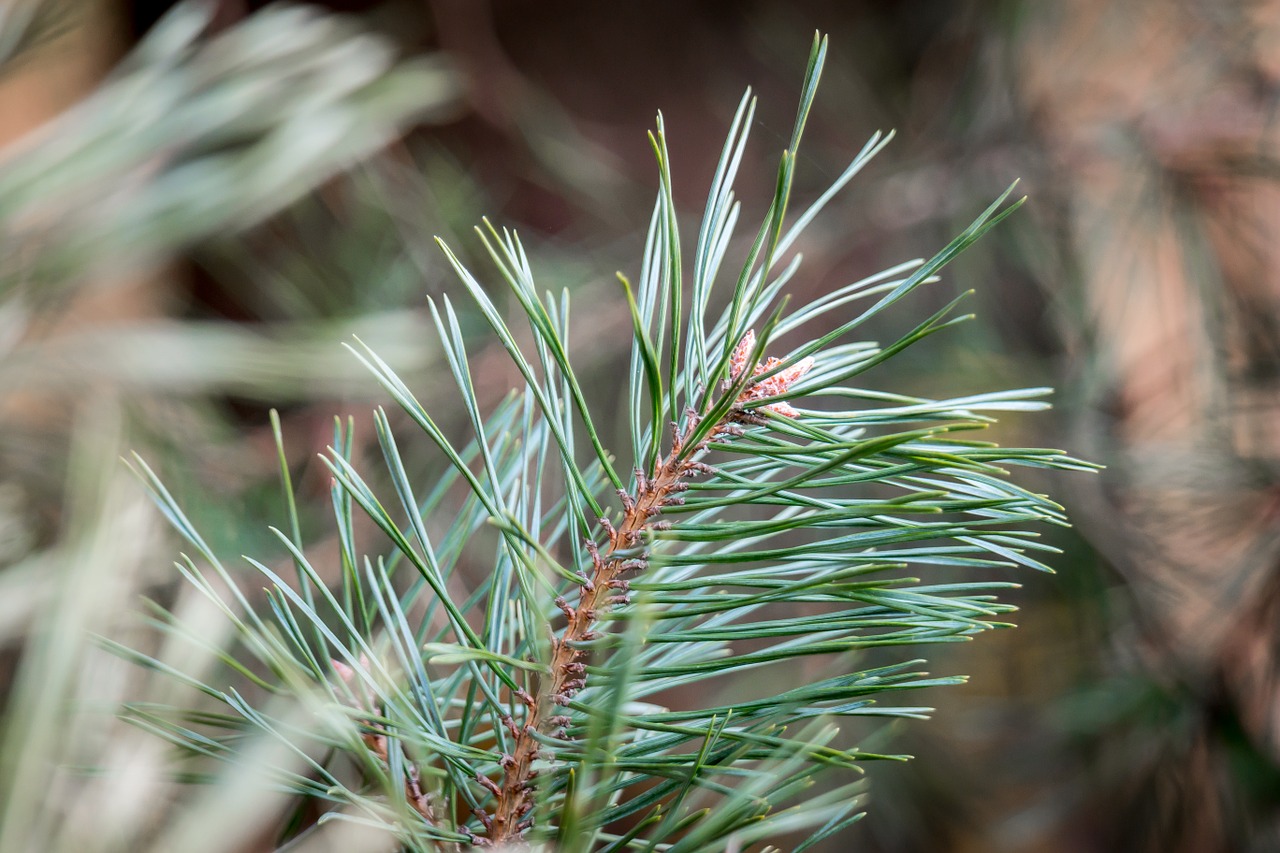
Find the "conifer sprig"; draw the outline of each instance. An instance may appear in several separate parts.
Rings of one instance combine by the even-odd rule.
[[[798,146],[825,59],[826,39],[817,38],[789,148],[782,154],[774,197],[717,319],[714,288],[741,212],[731,189],[755,107],[749,94],[740,105],[712,186],[687,281],[662,120],[653,138],[661,185],[636,287],[620,275],[633,326],[629,391],[632,460],[621,466],[596,424],[569,352],[569,296],[540,295],[520,239],[487,223],[479,235],[534,339],[526,348],[479,281],[446,246],[445,257],[521,376],[522,386],[491,414],[480,411],[459,316],[447,297],[431,311],[472,439],[460,448],[387,364],[362,343],[352,349],[448,464],[425,497],[412,484],[386,413],[374,419],[393,495],[380,497],[353,463],[351,430],[338,429],[328,457],[339,536],[340,583],[330,588],[304,551],[290,491],[288,533],[277,532],[297,572],[294,584],[261,562],[249,561],[268,582],[268,609],[257,612],[152,473],[139,466],[160,505],[200,554],[179,569],[234,620],[243,644],[227,662],[262,688],[318,709],[310,730],[203,680],[194,683],[228,709],[223,715],[134,706],[129,716],[200,759],[231,759],[249,732],[289,743],[303,766],[281,769],[277,782],[328,805],[325,819],[381,826],[405,848],[418,850],[539,844],[566,851],[711,851],[802,832],[800,850],[841,830],[861,814],[860,765],[889,757],[850,746],[836,736],[840,718],[921,717],[927,709],[890,701],[904,691],[959,681],[920,673],[915,659],[858,670],[862,650],[961,641],[1007,622],[996,593],[1011,584],[970,578],[974,570],[1018,565],[1045,570],[1034,526],[1066,523],[1061,507],[1006,480],[1010,465],[1089,469],[1059,451],[1000,447],[965,437],[992,422],[989,412],[1039,410],[1045,388],[931,399],[862,390],[849,381],[954,322],[951,304],[886,346],[847,338],[862,325],[906,298],[1013,209],[1006,192],[934,258],[897,265],[792,310],[783,291],[801,262],[787,253],[802,230],[888,140],[877,134],[826,195],[787,225]],[[460,571],[465,546],[485,527],[497,532],[491,568],[480,576]],[[786,352],[778,340],[835,311],[842,319],[829,331]],[[356,547],[357,512],[386,536],[388,552],[367,556]],[[924,583],[904,572],[913,567],[952,567],[952,576]],[[669,707],[675,688],[697,688],[695,707]],[[359,773],[340,773],[337,756],[346,756]],[[825,397],[852,408],[808,407]]]

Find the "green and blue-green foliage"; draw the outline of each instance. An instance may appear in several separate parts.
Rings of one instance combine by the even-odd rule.
[[[636,285],[620,275],[634,330],[628,385],[630,446],[609,447],[573,367],[568,294],[541,293],[519,238],[487,224],[480,232],[524,331],[509,322],[476,276],[444,247],[472,306],[459,310],[448,296],[430,308],[457,394],[426,407],[371,347],[357,341],[351,348],[417,429],[396,436],[385,411],[374,415],[387,488],[352,464],[352,431],[339,426],[328,458],[340,553],[340,583],[328,584],[303,545],[288,467],[281,456],[289,523],[275,534],[293,559],[290,572],[250,559],[268,593],[261,608],[218,559],[144,462],[137,467],[164,512],[195,550],[177,568],[233,621],[241,644],[222,656],[252,692],[173,671],[223,706],[216,712],[134,705],[126,713],[193,756],[233,761],[254,735],[276,740],[291,752],[274,781],[322,805],[323,818],[381,827],[409,850],[458,849],[488,841],[541,843],[565,851],[712,851],[787,838],[804,850],[861,816],[862,762],[888,757],[846,745],[836,736],[842,718],[920,717],[929,710],[902,701],[903,691],[960,680],[928,676],[906,652],[867,668],[866,651],[963,640],[1004,623],[1009,608],[995,597],[1008,582],[979,579],[996,567],[1044,569],[1035,528],[1066,521],[1059,505],[1008,482],[1010,466],[1089,468],[1057,451],[998,447],[972,437],[999,412],[1044,409],[1042,388],[934,400],[859,388],[856,379],[897,352],[960,320],[950,304],[886,346],[854,337],[867,322],[901,303],[1016,207],[1004,193],[942,251],[842,286],[808,305],[790,306],[784,293],[801,260],[790,252],[805,227],[889,140],[876,134],[829,190],[797,218],[788,215],[797,151],[827,50],[821,38],[813,46],[794,130],[779,165],[774,198],[735,275],[724,274],[741,211],[732,191],[756,105],[748,92],[735,116],[691,253],[682,242],[662,121],[652,136],[661,185]],[[523,383],[492,412],[478,402],[458,312],[478,310],[509,355]],[[438,447],[445,471],[425,485],[408,476],[398,444],[426,441]],[[462,407],[474,435],[465,445],[450,440],[431,410]],[[488,542],[492,568],[480,577],[459,568]],[[368,553],[357,547],[357,529],[380,531],[382,544]],[[158,606],[155,618],[175,633],[185,626]],[[918,580],[941,565],[951,580]]]

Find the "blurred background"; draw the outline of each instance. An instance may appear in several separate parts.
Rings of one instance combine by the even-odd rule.
[[[184,610],[170,565],[176,547],[118,457],[136,450],[155,466],[219,553],[269,552],[264,524],[284,521],[268,409],[279,408],[309,538],[324,543],[328,479],[310,459],[332,438],[332,416],[351,414],[365,440],[378,390],[338,342],[360,334],[424,397],[446,395],[423,298],[454,288],[431,238],[440,234],[475,268],[486,268],[469,231],[482,215],[520,230],[543,287],[575,291],[576,354],[602,407],[621,406],[626,394],[611,381],[629,325],[611,281],[614,270],[636,273],[657,177],[644,131],[663,110],[685,224],[697,222],[733,109],[748,84],[761,99],[739,188],[750,221],[762,214],[789,127],[813,30],[830,33],[831,54],[800,158],[798,199],[815,198],[877,128],[898,138],[807,233],[796,297],[803,299],[908,258],[931,255],[1016,177],[1031,202],[947,270],[914,317],[972,286],[976,320],[900,356],[869,380],[902,393],[961,394],[1045,384],[1058,388],[1055,413],[1008,418],[995,437],[1006,443],[1060,447],[1109,467],[1102,473],[1019,478],[1068,505],[1077,527],[1057,534],[1057,576],[1017,574],[1020,628],[928,653],[933,672],[972,674],[970,684],[929,696],[936,718],[878,735],[914,762],[871,766],[871,811],[832,851],[1280,851],[1280,404],[1280,2],[938,0],[696,0],[601,4],[552,0],[344,0],[298,8],[229,0],[185,7],[141,0],[5,0],[0,5],[0,626],[0,850],[259,850],[270,833],[235,799],[175,790],[164,781],[162,748],[109,716],[123,696],[163,699],[174,689],[96,650],[89,634],[153,643],[135,615],[142,593]],[[507,391],[499,350],[472,353],[492,401]],[[240,828],[210,835],[209,822],[227,818]]]

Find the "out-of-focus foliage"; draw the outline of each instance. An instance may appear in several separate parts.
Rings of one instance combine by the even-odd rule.
[[[380,235],[381,255],[335,241],[324,248],[363,256],[342,295],[327,292],[299,270],[287,271],[296,299],[257,328],[232,324],[198,308],[200,273],[183,258],[190,251],[235,260],[253,252],[239,235],[271,216],[285,227],[300,211],[289,207],[305,194],[358,179],[338,177],[418,123],[450,116],[457,99],[456,77],[439,59],[401,59],[393,45],[352,20],[298,7],[277,7],[226,28],[207,4],[177,7],[82,103],[0,152],[0,418],[0,695],[0,851],[251,850],[289,803],[254,779],[258,760],[288,761],[267,741],[249,748],[249,761],[206,788],[176,787],[167,757],[150,735],[116,722],[112,709],[126,699],[171,703],[186,691],[123,666],[95,646],[96,634],[142,643],[160,659],[194,671],[218,671],[221,630],[191,597],[172,595],[163,538],[119,456],[144,446],[213,489],[202,515],[219,523],[218,544],[235,548],[239,534],[220,520],[243,517],[263,489],[277,490],[270,473],[220,453],[228,443],[246,447],[232,429],[238,400],[264,396],[296,405],[345,393],[357,366],[335,355],[335,339],[356,329],[385,342],[390,360],[415,375],[430,361],[420,346],[425,320],[404,308],[407,285],[387,291],[387,270],[406,265],[405,231]],[[80,3],[21,2],[0,7],[0,85],[24,86],[41,68],[74,61],[66,52],[95,20]],[[194,620],[201,647],[159,643],[137,620],[141,592],[160,594]],[[327,209],[331,217],[357,222],[383,216],[388,206],[371,192],[351,192]],[[362,831],[347,827],[307,849],[376,849]],[[297,296],[320,292],[329,298],[324,310],[302,310]],[[374,176],[390,166],[361,166]]]
[[[63,3],[40,0],[14,0],[0,8],[0,73],[9,70],[8,66],[21,60],[25,54],[57,35],[62,25]]]
[[[382,147],[409,121],[443,113],[454,99],[454,78],[437,62],[398,60],[391,46],[346,21],[299,7],[272,7],[213,37],[202,38],[209,24],[208,7],[184,6],[163,20],[95,93],[54,122],[15,144],[0,160],[0,214],[7,251],[5,277],[69,278],[92,266],[121,275],[209,236],[245,229],[291,203],[339,170]]]
[[[1104,3],[1084,3],[1079,16],[1040,11],[1028,18],[1011,53],[1022,72],[1015,87],[1018,115],[1047,154],[1038,164],[1052,195],[1052,235],[1034,267],[1038,276],[1070,287],[1058,314],[1081,379],[1077,434],[1106,457],[1111,473],[1081,498],[1083,529],[1121,574],[1132,607],[1113,628],[1121,675],[1093,691],[1092,729],[1079,727],[1096,749],[1098,777],[1084,808],[1130,816],[1125,821],[1098,821],[1103,841],[1120,849],[1178,851],[1275,849],[1280,843],[1280,437],[1280,204],[1275,181],[1280,144],[1274,109],[1280,83],[1275,47],[1280,36],[1280,9],[1273,3],[1146,3],[1121,10]]]
[[[490,214],[519,226],[551,277],[602,289],[583,269],[613,269],[636,249],[594,235],[641,229],[650,151],[633,133],[661,105],[677,140],[672,166],[679,178],[707,171],[741,80],[752,81],[766,105],[787,102],[791,64],[815,26],[830,31],[836,55],[807,131],[814,180],[876,127],[898,128],[898,142],[854,194],[808,233],[804,287],[820,288],[955,230],[959,200],[989,196],[1018,176],[1032,203],[954,268],[960,287],[980,282],[978,320],[945,356],[900,359],[895,380],[927,393],[943,384],[1030,382],[1059,386],[1059,420],[1005,422],[1006,440],[1071,447],[1112,467],[1092,484],[1063,482],[1086,539],[1060,539],[1075,561],[1049,584],[1028,583],[1020,629],[962,649],[974,683],[948,699],[936,725],[899,731],[892,748],[917,754],[912,765],[875,767],[871,817],[843,847],[894,850],[1265,850],[1276,846],[1273,650],[1275,423],[1274,102],[1279,21],[1274,2],[1149,1],[1049,4],[1018,0],[611,3],[392,2],[373,9],[371,26],[443,51],[461,74],[461,120],[376,160],[353,185],[342,178],[244,236],[196,242],[193,259],[112,282],[107,263],[63,299],[21,277],[5,281],[4,374],[0,552],[9,562],[40,553],[62,535],[69,393],[92,421],[114,410],[85,389],[126,385],[121,447],[181,449],[191,477],[223,498],[195,509],[213,538],[239,553],[229,521],[269,505],[276,493],[257,478],[272,456],[257,399],[288,400],[286,432],[325,441],[329,395],[359,394],[356,369],[327,344],[357,328],[415,389],[432,382],[424,316],[403,310],[440,281],[425,255],[426,238]],[[81,2],[4,3],[2,85],[56,54]],[[35,559],[0,577],[7,652],[0,656],[0,679],[9,681],[33,603],[48,595],[66,560]],[[627,333],[584,292],[575,309],[602,364],[584,383],[608,385],[608,343]],[[352,303],[321,306],[319,276],[348,280]],[[483,350],[481,392],[500,396],[508,377]],[[784,115],[758,114],[755,138],[783,140]],[[302,483],[321,489],[302,440],[292,461]],[[744,186],[756,185],[765,161],[743,163]],[[223,24],[233,23],[249,4],[222,3]],[[1071,436],[1037,434],[1048,423],[1077,425]],[[691,184],[680,207],[700,205],[701,189]]]

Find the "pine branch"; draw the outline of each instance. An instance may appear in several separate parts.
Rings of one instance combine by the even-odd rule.
[[[260,561],[249,562],[268,583],[269,608],[259,613],[150,470],[141,471],[158,503],[199,555],[179,569],[231,619],[243,646],[226,655],[231,666],[263,689],[342,712],[314,732],[301,733],[230,691],[193,679],[195,686],[230,709],[197,732],[179,712],[132,708],[133,720],[201,759],[233,760],[246,730],[286,741],[309,762],[310,775],[281,771],[279,778],[301,794],[370,816],[411,850],[551,844],[568,853],[641,849],[705,853],[808,828],[813,842],[857,820],[860,786],[844,780],[817,796],[810,789],[821,773],[857,773],[865,761],[899,758],[840,744],[833,722],[842,718],[923,717],[927,709],[877,699],[960,680],[928,676],[909,661],[797,683],[784,676],[692,708],[661,708],[648,698],[676,687],[698,685],[860,651],[956,641],[1008,624],[998,594],[1011,584],[970,579],[925,583],[901,573],[907,566],[1046,569],[1033,525],[1066,523],[1061,506],[1006,481],[1009,465],[1089,469],[1057,450],[997,447],[967,437],[993,420],[988,412],[1042,409],[1040,389],[930,399],[851,387],[848,381],[955,323],[952,303],[886,345],[844,338],[937,277],[940,269],[1016,207],[1004,194],[933,258],[896,265],[792,310],[783,291],[800,260],[782,261],[804,226],[888,139],[877,134],[826,194],[788,228],[785,223],[799,142],[826,51],[820,37],[811,54],[790,148],[782,155],[774,194],[719,318],[712,322],[711,293],[739,214],[731,190],[754,102],[744,97],[725,146],[686,282],[663,126],[653,137],[661,184],[637,286],[621,276],[633,332],[630,384],[633,479],[623,482],[569,357],[569,296],[541,295],[519,238],[487,224],[479,235],[534,337],[526,348],[477,278],[441,243],[446,257],[524,384],[495,413],[482,413],[459,319],[447,296],[430,311],[471,443],[458,447],[401,378],[366,345],[351,348],[448,465],[425,499],[417,496],[386,413],[376,412],[377,439],[393,497],[385,502],[356,467],[350,428],[337,427],[329,457],[341,580],[330,590],[303,552],[288,472],[282,468],[291,535],[279,534],[298,576],[293,585]],[[464,595],[453,576],[465,547],[485,525],[494,532],[491,569],[470,578]],[[866,301],[871,304],[783,355],[765,355],[781,334]],[[363,772],[358,783],[345,782],[299,742],[349,755]],[[384,535],[390,551],[372,557],[359,552],[354,531],[360,514]],[[604,493],[612,487],[622,505],[610,517]],[[181,623],[160,611],[166,630],[183,633]],[[806,407],[824,396],[847,408]],[[453,518],[437,536],[425,521]]]

